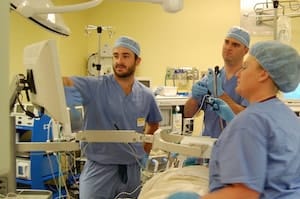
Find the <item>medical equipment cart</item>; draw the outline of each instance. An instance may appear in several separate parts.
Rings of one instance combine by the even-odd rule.
[[[65,195],[65,187],[60,187],[54,186],[53,183],[47,183],[51,180],[62,177],[63,173],[61,172],[56,154],[52,153],[48,153],[44,151],[39,152],[21,153],[17,153],[16,162],[16,175],[17,189],[22,189],[49,190],[52,191],[52,198],[55,198],[60,195]],[[16,141],[19,142],[25,141],[28,142],[45,142],[52,138],[52,134],[50,126],[50,122],[51,118],[44,114],[41,118],[28,118],[28,116],[22,115],[16,115],[16,129],[17,135]]]

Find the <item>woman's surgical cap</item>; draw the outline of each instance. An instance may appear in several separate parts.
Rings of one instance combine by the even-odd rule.
[[[262,41],[264,42],[259,42],[253,45],[250,49],[249,53],[256,58],[256,59],[260,64],[269,74],[272,79],[281,91],[285,92],[289,92],[295,90],[298,85],[300,81],[300,58],[298,53],[295,49],[290,46],[286,44],[281,43],[277,41]]]

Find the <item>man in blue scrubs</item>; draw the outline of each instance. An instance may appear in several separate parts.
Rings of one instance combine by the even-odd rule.
[[[73,87],[74,91],[80,93],[85,112],[84,125],[83,129],[90,130],[133,130],[140,133],[152,134],[159,128],[159,123],[162,119],[159,108],[156,102],[152,91],[134,78],[136,67],[141,63],[140,52],[140,45],[133,39],[127,36],[123,36],[116,40],[113,50],[113,68],[114,74],[97,77],[63,77],[64,85]],[[152,146],[140,143],[90,143],[82,142],[81,148],[87,159],[83,170],[80,176],[80,199],[111,199],[116,197],[131,198],[137,198],[141,187],[140,168],[140,163],[145,154],[150,152]],[[121,192],[129,194],[120,194]]]
[[[300,199],[300,120],[296,115],[289,107],[276,97],[278,91],[287,92],[295,90],[299,84],[300,80],[300,57],[297,51],[290,46],[276,41],[265,41],[256,43],[252,46],[242,68],[237,74],[237,81],[236,92],[249,101],[249,106],[231,120],[218,139],[213,149],[209,168],[210,172],[209,194],[201,196],[194,192],[180,192],[172,194],[168,199],[208,199],[212,198],[221,199],[238,199],[242,198],[257,199]],[[216,108],[214,110],[223,117],[231,110],[225,102],[215,97],[212,102]]]
[[[248,53],[249,46],[250,40],[250,36],[248,32],[244,29],[240,27],[235,26],[230,28],[226,35],[223,45],[222,54],[224,62],[224,67],[220,71],[217,77],[217,87],[218,89],[216,93],[214,92],[213,85],[214,82],[206,76],[202,79],[194,84],[192,90],[192,97],[188,99],[184,107],[184,117],[188,118],[193,117],[198,110],[200,108],[204,111],[204,129],[202,135],[206,136],[210,136],[214,138],[218,138],[222,130],[226,126],[226,122],[219,117],[215,112],[211,111],[210,106],[205,104],[201,107],[203,101],[205,96],[209,93],[215,97],[219,97],[229,104],[231,108],[236,114],[243,110],[248,103],[239,95],[235,92],[236,80],[235,74],[242,66],[244,56]]]

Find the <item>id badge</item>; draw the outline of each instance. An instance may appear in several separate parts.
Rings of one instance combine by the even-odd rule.
[[[141,127],[145,126],[145,118],[137,118],[137,127]]]

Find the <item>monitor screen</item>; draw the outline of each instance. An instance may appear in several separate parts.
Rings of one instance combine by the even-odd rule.
[[[153,87],[152,86],[151,83],[151,79],[147,77],[136,77],[137,80],[144,85],[149,88]]]
[[[284,100],[290,101],[289,100],[293,101],[297,101],[297,99],[300,103],[300,83],[298,86],[294,91],[286,93],[282,93]]]
[[[58,58],[57,46],[55,40],[46,40],[24,47],[24,65],[27,70],[27,74],[32,74],[32,78],[34,82],[35,91],[30,92],[30,100],[32,104],[45,108],[45,113],[51,117],[55,121],[60,123],[62,128],[61,127],[60,138],[64,138],[71,137],[71,128],[69,115],[67,109],[64,90],[62,80]],[[54,139],[59,139],[55,135],[53,132]]]
[[[283,92],[280,93],[281,99],[296,113],[299,117],[300,109],[300,83],[297,88],[294,91],[285,93]]]

